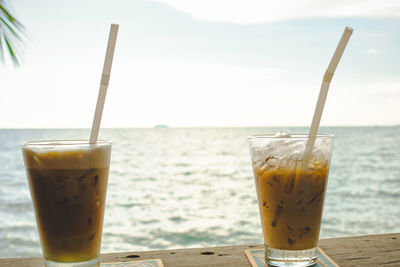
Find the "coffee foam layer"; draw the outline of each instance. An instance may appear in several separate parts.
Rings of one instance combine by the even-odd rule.
[[[28,169],[76,169],[99,168],[105,168],[109,167],[110,157],[110,147],[98,147],[96,148],[79,149],[69,150],[53,150],[47,151],[24,148],[23,153],[25,164]]]

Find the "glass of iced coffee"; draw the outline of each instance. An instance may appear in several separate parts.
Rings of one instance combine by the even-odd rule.
[[[111,151],[111,140],[100,140],[91,145],[87,140],[77,140],[75,141],[43,141],[27,142],[22,145],[23,156],[27,174],[45,263],[46,267],[74,266],[79,267],[100,266],[99,259],[101,243],[103,220],[107,188]]]
[[[303,153],[309,135],[292,135],[285,133],[279,133],[275,135],[254,135],[248,137],[256,187],[261,221],[264,238],[266,263],[273,266],[309,266],[315,264],[323,207],[333,143],[333,135],[317,135],[311,157],[308,163],[303,164]]]

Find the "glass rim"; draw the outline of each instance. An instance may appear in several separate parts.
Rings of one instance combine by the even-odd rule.
[[[248,136],[248,140],[254,140],[273,139],[296,139],[305,140],[309,138],[309,135],[307,134],[292,134],[289,136],[277,136],[274,134],[258,134],[256,135],[250,135]],[[314,137],[321,139],[333,139],[335,135],[331,134],[318,134]]]
[[[100,139],[95,143],[89,143],[89,139],[72,139],[70,140],[50,140],[32,141],[28,141],[21,144],[21,147],[25,148],[26,147],[46,147],[50,146],[57,147],[88,146],[104,146],[113,144],[111,139]]]

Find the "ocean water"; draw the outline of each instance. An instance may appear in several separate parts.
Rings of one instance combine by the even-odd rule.
[[[100,137],[113,139],[112,156],[103,234],[102,253],[115,252],[246,244],[263,242],[247,140],[249,134],[269,133],[284,130],[294,133],[308,133],[306,128],[155,128],[151,129],[101,129]],[[320,133],[335,134],[335,140],[320,238],[326,238],[396,232],[400,232],[400,127],[334,127],[320,129]],[[0,131],[0,257],[18,257],[41,256],[41,249],[20,148],[20,144],[25,141],[51,139],[83,139],[89,136],[89,129],[42,129],[4,130]]]

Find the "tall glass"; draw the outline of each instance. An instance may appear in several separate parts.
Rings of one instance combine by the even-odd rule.
[[[50,267],[79,267],[100,266],[99,260],[104,212],[111,152],[111,140],[100,140],[95,144],[91,144],[86,140],[72,140],[70,141],[43,141],[27,142],[22,145],[22,151],[28,179],[44,258],[45,266]]]
[[[317,135],[311,158],[307,166],[303,166],[302,158],[308,135],[254,135],[248,137],[257,194],[265,247],[265,259],[267,264],[275,266],[309,266],[315,264],[322,214],[333,143],[333,135]]]

